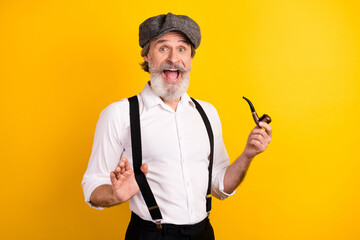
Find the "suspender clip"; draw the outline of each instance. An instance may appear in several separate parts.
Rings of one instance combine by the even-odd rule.
[[[156,225],[156,229],[162,229],[161,220],[155,220]]]

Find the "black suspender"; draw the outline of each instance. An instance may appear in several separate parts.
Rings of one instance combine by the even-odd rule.
[[[201,106],[195,99],[191,98],[192,100],[195,104],[196,108],[200,114],[204,122],[208,133],[210,144],[210,153],[209,160],[210,160],[208,168],[209,173],[208,186],[206,200],[206,210],[209,215],[211,208],[211,190],[212,172],[213,162],[214,144],[214,140],[213,133],[210,122],[209,121],[206,114]]]
[[[139,108],[138,99],[136,95],[128,99],[130,104],[130,125],[132,146],[133,164],[134,171],[136,180],[138,184],[146,204],[149,210],[151,216],[153,220],[158,220],[162,219],[162,216],[153,194],[148,183],[145,175],[140,169],[142,162],[141,134],[140,125]]]
[[[132,96],[134,97],[128,98],[130,105],[130,126],[132,146],[133,164],[134,171],[136,180],[138,184],[143,197],[151,215],[152,219],[159,223],[162,218],[162,216],[158,205],[148,183],[145,175],[140,169],[142,162],[141,132],[140,128],[139,105],[137,96]],[[207,130],[210,142],[210,153],[209,160],[210,160],[208,169],[209,173],[208,186],[206,200],[206,211],[209,213],[211,209],[211,189],[212,169],[213,163],[214,141],[212,129],[209,121],[203,109],[199,103],[195,99],[191,98],[195,105],[203,120]]]

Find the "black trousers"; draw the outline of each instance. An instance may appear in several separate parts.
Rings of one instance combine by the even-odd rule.
[[[140,217],[133,213],[132,213],[130,222],[126,233],[125,240],[214,240],[214,232],[212,227],[208,218],[205,219],[199,223],[192,225],[182,225],[166,224],[162,224],[162,229],[157,229],[155,223],[141,219]]]

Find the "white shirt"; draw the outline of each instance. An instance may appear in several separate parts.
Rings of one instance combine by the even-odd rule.
[[[151,91],[150,87],[147,83],[142,92],[138,95],[141,126],[141,135],[143,163],[147,163],[149,171],[146,177],[157,202],[163,217],[162,223],[183,224],[194,224],[200,222],[207,216],[206,209],[206,197],[208,182],[208,169],[210,149],[210,144],[205,125],[191,98],[185,93],[178,105],[176,112]],[[108,106],[100,115],[96,128],[92,152],[82,183],[85,199],[91,206],[90,197],[94,189],[103,184],[111,184],[110,177],[110,172],[114,170],[124,155],[133,167],[129,114],[129,104],[127,98]],[[222,200],[233,194],[225,194],[223,185],[225,172],[230,161],[223,142],[220,119],[215,108],[209,103],[199,101],[210,121],[214,135],[214,158],[212,178],[212,195]],[[139,193],[129,200],[130,209],[143,219],[153,221],[140,192]]]

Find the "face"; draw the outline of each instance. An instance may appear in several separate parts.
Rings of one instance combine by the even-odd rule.
[[[181,97],[187,91],[189,80],[189,75],[191,68],[191,46],[187,39],[181,33],[175,32],[169,32],[150,43],[150,47],[148,55],[144,57],[144,60],[148,62],[149,66],[149,71],[151,75],[151,87],[156,94],[165,100],[174,100]]]

